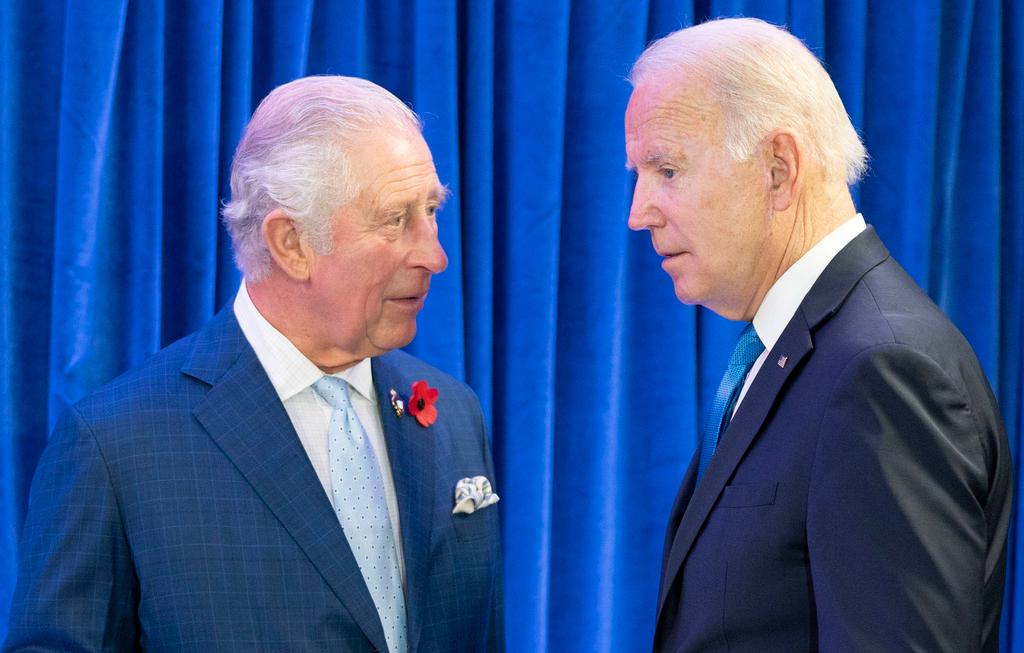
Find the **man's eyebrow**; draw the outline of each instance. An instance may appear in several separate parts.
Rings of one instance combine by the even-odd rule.
[[[448,201],[452,194],[448,186],[443,184],[441,184],[433,189],[428,195],[428,200],[437,201],[439,209]]]
[[[646,155],[642,160],[642,165],[645,167],[656,167],[664,161],[666,157],[661,152],[654,152]],[[635,172],[637,167],[631,162],[628,159],[625,165],[627,170]]]

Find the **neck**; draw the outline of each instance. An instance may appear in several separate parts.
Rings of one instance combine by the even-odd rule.
[[[285,277],[275,269],[257,283],[245,282],[247,291],[256,309],[271,325],[281,333],[307,358],[326,374],[338,372],[353,366],[365,357],[336,347],[322,344],[329,340],[324,334],[318,333],[313,326],[321,321],[309,311],[312,303],[304,299],[307,290],[303,285]]]
[[[747,305],[740,313],[740,319],[748,322],[752,320],[769,290],[790,267],[829,234],[857,213],[847,186],[843,183],[823,186],[819,192],[804,191],[797,196],[796,200],[787,210],[773,213],[770,251],[776,253],[768,258],[771,262],[765,269]]]

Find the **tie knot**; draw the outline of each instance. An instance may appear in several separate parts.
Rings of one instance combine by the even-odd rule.
[[[344,380],[336,377],[328,376],[323,376],[312,385],[316,393],[335,409],[347,409],[350,405],[350,399],[348,389],[348,383]]]
[[[749,368],[765,349],[752,324],[748,324],[741,334],[738,340],[729,363],[730,366],[741,366],[745,368]]]

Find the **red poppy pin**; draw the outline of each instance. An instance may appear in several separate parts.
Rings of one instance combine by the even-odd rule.
[[[422,427],[428,427],[436,421],[438,414],[435,404],[439,394],[437,389],[429,387],[426,381],[421,380],[412,383],[412,393],[408,403],[407,411],[414,417]]]

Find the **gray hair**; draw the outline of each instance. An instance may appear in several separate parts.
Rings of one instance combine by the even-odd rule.
[[[653,77],[680,72],[693,72],[708,79],[712,95],[722,109],[725,147],[736,161],[750,159],[764,138],[775,129],[788,128],[803,136],[811,157],[819,163],[828,177],[842,179],[852,186],[867,172],[867,152],[851,122],[834,84],[818,59],[801,41],[782,28],[751,18],[731,18],[711,21],[677,31],[651,44],[636,61],[629,76],[630,83],[636,86]]]
[[[331,251],[331,217],[337,209],[352,200],[361,189],[359,180],[347,153],[360,137],[373,129],[382,128],[419,134],[422,127],[416,115],[394,95],[376,84],[359,78],[336,76],[314,76],[296,80],[276,88],[260,103],[245,129],[234,155],[231,171],[231,198],[223,208],[223,218],[234,248],[236,264],[249,281],[257,282],[270,271],[271,257],[261,233],[262,221],[272,210],[281,209],[295,221],[302,235],[314,250],[323,254]]]

